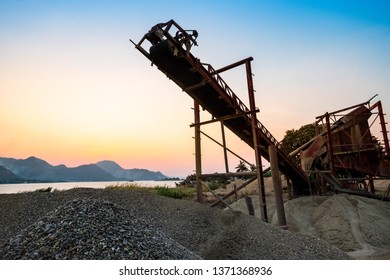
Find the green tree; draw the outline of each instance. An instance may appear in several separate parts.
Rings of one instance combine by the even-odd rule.
[[[384,146],[382,146],[379,140],[376,136],[373,135],[371,136],[373,145],[378,153],[378,157],[379,159],[383,159],[385,156],[385,150]]]
[[[301,127],[301,128],[297,130],[293,129],[286,131],[286,133],[282,141],[282,145],[285,150],[289,153],[290,153],[309,141],[317,135],[316,130],[317,132],[316,126],[313,124],[308,124]]]

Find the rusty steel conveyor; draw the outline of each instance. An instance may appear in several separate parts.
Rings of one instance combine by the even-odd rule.
[[[252,128],[251,122],[252,112],[247,107],[235,94],[221,77],[219,73],[227,69],[216,70],[209,64],[201,63],[199,59],[193,56],[190,52],[191,47],[196,45],[196,38],[198,34],[195,30],[185,30],[172,20],[166,23],[157,24],[142,38],[138,44],[133,43],[138,50],[142,53],[170,79],[172,80],[215,118],[226,118],[223,123],[228,128],[250,146],[254,148]],[[289,156],[282,148],[281,144],[276,140],[260,121],[256,119],[256,132],[260,143],[261,155],[269,161],[268,146],[273,145],[277,146],[277,153],[280,171],[292,180],[295,194],[302,193],[303,190],[307,190],[309,186],[309,182],[308,178],[304,172]],[[141,46],[146,39],[150,42],[151,46],[148,52]],[[176,31],[175,36],[170,34],[174,28]],[[242,64],[242,61],[235,64],[237,65]]]

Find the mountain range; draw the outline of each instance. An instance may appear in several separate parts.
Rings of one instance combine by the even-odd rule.
[[[71,182],[94,181],[125,181],[148,180],[163,180],[168,178],[160,172],[156,172],[145,169],[125,169],[113,161],[104,160],[93,164],[82,165],[77,167],[71,168],[62,165],[54,166],[41,159],[34,157],[30,157],[26,159],[17,159],[0,157],[0,183],[42,182]]]

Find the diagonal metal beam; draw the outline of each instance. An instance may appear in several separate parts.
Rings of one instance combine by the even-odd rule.
[[[213,119],[208,121],[201,122],[192,124],[189,126],[192,127],[199,126],[212,123],[223,121],[236,118],[247,115],[260,112],[259,109],[256,109],[254,110],[241,113],[239,113],[232,115],[222,117]]]

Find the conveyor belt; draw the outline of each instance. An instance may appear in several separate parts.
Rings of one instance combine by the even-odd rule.
[[[245,104],[239,99],[225,82],[209,64],[203,64],[188,51],[182,48],[182,44],[168,33],[165,33],[164,40],[153,42],[148,54],[145,50],[138,48],[146,56],[170,79],[174,81],[178,86],[196,101],[213,116],[217,118],[238,114],[242,114],[241,116],[223,121],[225,125],[235,134],[253,148],[253,139],[251,121],[251,114],[244,114],[249,111]],[[289,157],[280,144],[257,119],[257,133],[260,140],[262,156],[269,161],[268,146],[273,145],[277,146],[277,151],[280,171],[292,180],[295,192],[299,193],[308,188],[309,184],[307,176],[301,168]]]

